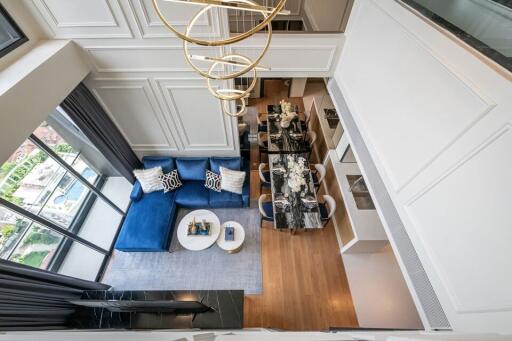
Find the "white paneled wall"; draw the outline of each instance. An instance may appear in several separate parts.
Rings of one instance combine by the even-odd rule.
[[[235,120],[223,114],[220,102],[211,96],[206,86],[206,82],[193,71],[184,58],[182,41],[176,38],[160,21],[149,0],[23,0],[50,37],[57,39],[73,39],[83,48],[92,72],[85,81],[115,122],[139,156],[161,154],[180,156],[197,155],[238,155],[238,135]],[[272,71],[259,74],[266,77],[303,77],[308,76],[323,77],[332,75],[336,58],[343,42],[339,34],[329,35],[274,35],[272,46],[263,62],[272,67]],[[227,13],[223,10],[215,10],[200,18],[195,29],[195,35],[208,39],[227,36]],[[262,33],[233,48],[212,48],[191,46],[191,53],[213,55],[233,51],[251,56],[260,53],[265,37]],[[162,12],[181,32],[199,7],[160,1]],[[206,70],[207,64],[199,65]]]
[[[512,214],[510,208],[510,194],[512,190],[512,159],[510,151],[512,146],[512,86],[509,80],[475,55],[392,0],[357,0],[347,30],[347,39],[335,77],[368,148],[453,328],[460,331],[511,331],[512,309],[512,254],[510,244],[512,237]]]

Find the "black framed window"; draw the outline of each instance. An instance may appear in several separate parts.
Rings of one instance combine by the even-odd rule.
[[[452,33],[457,37],[507,69],[512,71],[512,0],[400,0],[413,8],[434,22]]]
[[[10,16],[3,6],[0,3],[0,58],[7,54],[21,45],[29,40],[15,22]]]
[[[93,258],[94,263],[100,268],[112,251],[113,243],[108,237],[101,237],[106,228],[119,228],[117,222],[123,219],[125,212],[113,203],[102,192],[103,186],[111,176],[116,177],[102,159],[103,157],[77,129],[67,115],[58,108],[20,146],[7,161],[0,165],[0,258],[46,270],[67,274],[81,271],[74,270],[83,255]],[[113,216],[111,226],[102,225],[97,227],[98,214]]]

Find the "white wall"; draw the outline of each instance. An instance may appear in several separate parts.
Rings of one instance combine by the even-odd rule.
[[[80,50],[73,42],[61,40],[59,41],[44,41],[35,46],[31,51],[27,53],[0,72],[0,103],[1,115],[0,134],[1,138],[0,151],[0,160],[6,160],[22,143],[55,109],[69,93],[89,72],[89,68],[84,62]]]
[[[92,72],[85,82],[105,108],[139,156],[159,154],[179,156],[206,155],[238,155],[238,134],[236,120],[223,114],[218,100],[212,97],[206,86],[206,81],[192,70],[185,60],[182,42],[163,26],[152,7],[151,0],[132,0],[128,1],[110,0],[82,1],[78,0],[23,0],[49,36],[55,39],[72,39],[85,50]],[[332,74],[343,40],[337,35],[315,35],[314,39],[303,35],[275,35],[270,49],[261,64],[272,66],[272,71],[259,73],[260,77],[287,77],[313,75],[324,77]],[[226,36],[228,24],[226,11],[214,11],[198,21],[197,32],[203,39]],[[160,1],[165,16],[183,32],[188,21],[199,7]],[[225,52],[231,51],[253,56],[261,52],[266,36],[262,34],[253,37],[241,44],[226,48]],[[191,47],[193,53],[210,55],[223,53],[221,48]]]
[[[342,30],[346,10],[350,10],[350,6],[349,4],[351,0],[304,0],[303,7],[303,11],[314,31],[333,32],[337,32]]]
[[[33,48],[41,39],[46,39],[46,36],[40,27],[33,18],[22,2],[18,0],[0,0],[0,2],[4,7],[29,40],[17,48],[1,58],[0,59],[0,71],[18,59]]]
[[[512,239],[510,200],[512,189],[512,159],[510,151],[512,146],[512,87],[509,80],[475,55],[392,0],[357,0],[347,28],[345,44],[335,77],[376,165],[453,328],[460,331],[512,331],[512,249],[509,244]]]
[[[423,326],[416,309],[392,250],[389,245],[380,252],[351,254],[343,253],[343,260],[358,320],[359,326],[363,328],[415,329],[422,330]]]

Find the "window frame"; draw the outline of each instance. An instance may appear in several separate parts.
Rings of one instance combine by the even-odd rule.
[[[13,30],[21,37],[14,41],[6,47],[0,50],[0,59],[22,45],[29,40],[23,31],[10,15],[3,5],[0,2],[0,16],[4,18],[8,23]]]

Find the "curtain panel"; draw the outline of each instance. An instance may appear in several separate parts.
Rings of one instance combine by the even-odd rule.
[[[67,327],[68,319],[75,311],[75,306],[68,301],[80,299],[84,290],[108,290],[110,286],[66,276],[42,270],[0,259],[0,330],[29,330],[52,329],[62,329]]]
[[[105,157],[120,174],[133,183],[135,179],[132,172],[135,169],[142,168],[142,164],[131,148],[127,141],[102,107],[87,87],[81,82],[66,98],[61,104],[61,106],[74,122],[78,126],[94,145]]]

